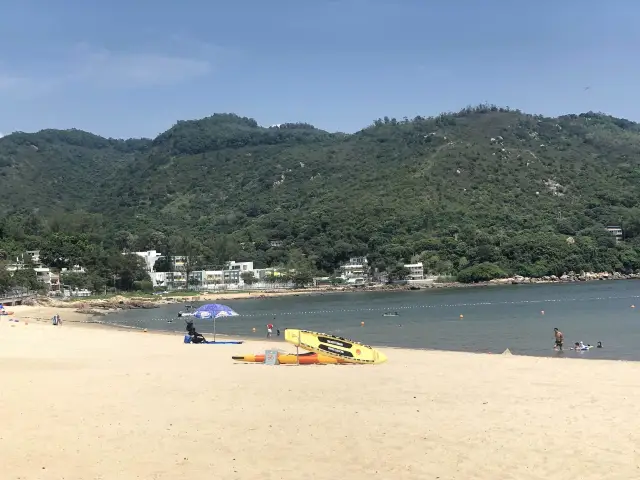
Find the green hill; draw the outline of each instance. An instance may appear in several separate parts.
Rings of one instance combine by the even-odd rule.
[[[321,271],[329,272],[350,256],[367,254],[376,268],[390,270],[400,261],[422,260],[433,273],[455,274],[475,265],[494,264],[507,273],[541,276],[572,271],[634,270],[640,268],[640,124],[595,113],[548,118],[490,106],[481,106],[433,118],[381,119],[355,134],[328,133],[303,123],[264,128],[251,119],[221,113],[197,121],[182,121],[153,140],[112,140],[76,130],[64,131],[48,130],[32,134],[16,133],[0,139],[0,187],[4,193],[0,207],[5,216],[0,234],[6,252],[46,245],[53,232],[84,236],[107,253],[116,249],[178,251],[198,251],[209,266],[231,259],[252,260],[262,267],[306,260]],[[620,245],[603,227],[608,224],[623,225],[625,239]]]

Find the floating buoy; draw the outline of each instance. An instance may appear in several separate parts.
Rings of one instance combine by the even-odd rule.
[[[256,332],[256,328],[254,326],[252,329],[253,332]]]
[[[462,319],[464,318],[464,315],[460,314],[459,318]]]
[[[365,324],[365,323],[363,320],[361,323],[361,326],[364,326]]]
[[[541,312],[541,315],[545,315],[545,311],[543,309]]]

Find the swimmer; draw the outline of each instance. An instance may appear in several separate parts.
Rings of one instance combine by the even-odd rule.
[[[557,328],[554,328],[555,345],[554,349],[562,351],[563,349],[563,344],[564,336],[562,332]]]
[[[603,342],[599,341],[598,340],[596,348],[603,348],[602,343]]]

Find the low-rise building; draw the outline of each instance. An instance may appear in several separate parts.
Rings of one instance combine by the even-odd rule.
[[[351,257],[349,261],[340,266],[341,277],[346,280],[355,278],[362,279],[366,279],[368,276],[368,272],[369,268],[368,261],[366,257],[360,256],[362,257]]]
[[[615,237],[616,243],[617,243],[623,240],[623,231],[621,227],[622,226],[607,226],[606,229],[610,233]]]
[[[242,272],[253,271],[254,269],[254,263],[252,262],[241,262],[229,261],[226,265],[226,269],[224,270],[238,270]]]
[[[253,275],[254,281],[250,283],[252,288],[268,288],[273,285],[274,281],[281,287],[290,284],[289,278],[295,271],[288,271],[274,267],[259,269],[254,269],[254,262],[237,262],[232,260],[227,262],[222,270],[196,270],[189,272],[189,289],[213,290],[224,288],[239,288],[249,285],[245,281],[247,274]],[[149,272],[154,287],[173,289],[185,288],[187,283],[184,268],[181,272],[177,267],[173,272]],[[181,266],[180,257],[175,257],[177,266]]]
[[[42,283],[43,287],[52,294],[60,291],[60,274],[45,266],[40,265],[32,268],[35,271],[37,280]],[[15,272],[27,268],[26,264],[19,262],[7,265],[5,269],[9,272]]]
[[[408,278],[410,280],[420,280],[424,279],[424,271],[423,262],[411,264],[405,264],[404,267],[409,271]]]
[[[78,289],[64,288],[61,292],[63,297],[87,297],[91,296],[92,292],[90,290],[86,289]]]
[[[66,267],[62,268],[60,272],[61,274],[72,273],[84,274],[86,272],[85,268],[79,265],[75,265],[67,269]]]
[[[33,250],[29,251],[25,251],[25,255],[29,257],[34,264],[39,265],[41,264],[40,255],[40,251],[38,250]]]
[[[171,259],[171,266],[174,270],[178,271],[180,270],[184,270],[189,257],[185,256],[172,256]]]

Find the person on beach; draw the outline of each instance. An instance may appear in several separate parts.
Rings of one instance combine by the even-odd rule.
[[[564,336],[562,332],[557,328],[554,328],[555,345],[555,349],[562,351],[563,349],[563,344]]]
[[[272,334],[273,327],[273,323],[272,325],[271,323],[267,325],[267,338],[271,338]]]

